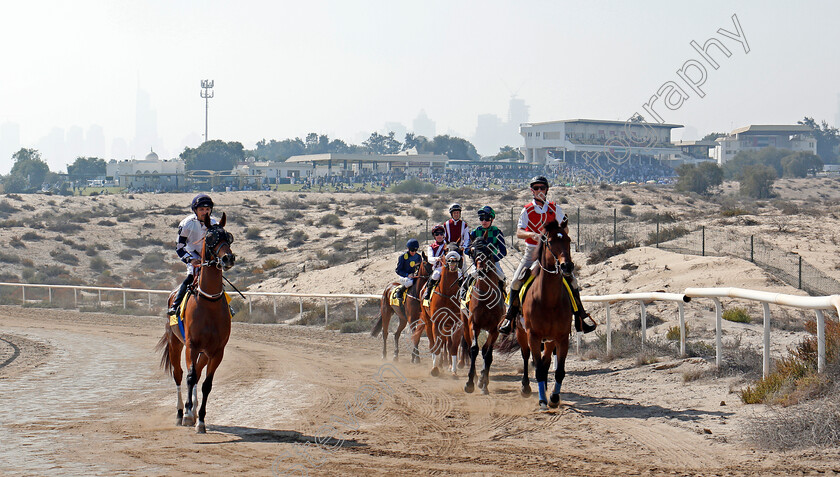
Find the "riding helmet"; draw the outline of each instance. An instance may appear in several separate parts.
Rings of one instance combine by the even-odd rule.
[[[415,239],[411,239],[407,241],[406,245],[407,249],[411,251],[411,250],[415,251],[419,249],[419,244],[418,240]]]
[[[451,214],[455,211],[462,211],[461,205],[458,203],[453,203],[449,208],[449,213]]]
[[[438,231],[446,233],[445,232],[445,228],[442,224],[438,224],[434,226],[431,231],[432,235],[433,235]]]
[[[546,186],[546,188],[549,188],[549,184],[547,179],[543,176],[535,176],[531,181],[529,185],[532,187],[538,184],[542,184]]]
[[[191,203],[191,209],[194,213],[198,207],[210,207],[211,209],[215,206],[212,200],[208,195],[204,194],[200,194],[195,196]]]
[[[486,217],[490,219],[495,219],[495,213],[493,209],[489,206],[485,206],[478,210],[478,216],[480,220],[484,220],[485,216]]]

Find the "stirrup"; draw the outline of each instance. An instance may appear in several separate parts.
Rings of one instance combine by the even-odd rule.
[[[505,319],[501,324],[499,328],[499,332],[503,334],[509,334],[512,330],[512,325],[513,321],[507,318],[505,318]]]

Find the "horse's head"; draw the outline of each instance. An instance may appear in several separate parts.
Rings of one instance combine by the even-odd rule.
[[[234,240],[233,235],[224,229],[226,222],[226,215],[224,212],[221,219],[217,225],[211,225],[209,215],[205,216],[204,224],[207,228],[204,240],[205,246],[204,255],[209,265],[214,265],[218,268],[226,270],[232,268],[235,262],[235,255],[230,248]]]
[[[568,222],[565,217],[560,224],[555,220],[545,224],[543,227],[543,235],[545,243],[545,248],[549,251],[556,261],[560,261],[559,269],[564,275],[569,276],[573,271],[575,266],[571,258],[571,240],[568,234]]]
[[[418,277],[425,278],[429,278],[433,271],[433,265],[429,262],[425,252],[421,251],[420,253],[422,260],[420,264],[418,273]]]
[[[456,251],[448,251],[445,257],[446,266],[449,272],[457,272],[461,259],[460,254]]]

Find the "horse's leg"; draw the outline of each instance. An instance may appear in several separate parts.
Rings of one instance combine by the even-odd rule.
[[[190,346],[186,346],[186,360],[188,368],[187,379],[187,401],[185,407],[185,413],[182,422],[183,426],[192,426],[195,422],[195,414],[194,409],[196,400],[194,400],[194,391],[198,380],[196,370],[197,353],[192,353]]]
[[[520,349],[523,362],[523,372],[520,391],[522,397],[529,397],[532,392],[529,380],[529,372],[530,348],[528,342],[527,333],[521,326],[516,332],[516,338],[520,346]]]
[[[411,342],[412,347],[411,354],[411,363],[420,363],[419,342],[422,336],[424,329],[423,323],[420,320],[418,316],[412,323]]]
[[[382,331],[383,341],[382,360],[386,359],[387,353],[387,345],[390,322],[393,310],[389,303],[386,300],[381,307]]]
[[[479,379],[478,385],[484,394],[489,394],[489,372],[493,359],[493,348],[498,336],[497,326],[494,326],[487,339],[482,350],[482,355],[484,363],[484,368]]]
[[[475,334],[472,327],[472,323],[468,320],[464,339],[473,343],[469,350],[470,356],[470,366],[468,374],[468,380],[465,386],[465,392],[472,393],[475,387],[474,383],[475,373],[475,362],[477,358],[478,350],[478,337],[476,332]]]
[[[181,425],[184,414],[184,405],[182,397],[182,390],[181,388],[183,376],[183,370],[181,366],[181,354],[183,346],[175,335],[169,332],[168,344],[169,350],[168,349],[170,363],[172,370],[172,374],[176,385],[177,397],[177,410],[176,425]]]
[[[541,339],[535,335],[529,332],[529,347],[531,351],[531,356],[534,362],[535,368],[535,376],[538,386],[539,405],[541,410],[547,410],[546,385],[548,371],[547,364],[543,359],[540,349]]]
[[[569,338],[567,334],[564,338],[560,340],[559,345],[556,350],[556,359],[557,361],[555,373],[555,382],[554,389],[550,397],[549,405],[552,407],[557,407],[560,401],[560,397],[559,395],[563,380],[565,376],[565,365],[569,344]]]
[[[224,348],[208,360],[207,374],[202,386],[202,402],[198,412],[198,421],[196,425],[196,433],[206,433],[205,419],[206,411],[206,406],[209,393],[211,392],[213,379],[215,372],[222,360],[224,355]],[[202,354],[202,358],[206,355]]]
[[[394,335],[394,349],[393,360],[398,362],[399,354],[399,340],[402,332],[405,328],[407,326],[408,320],[406,316],[406,312],[402,309],[397,312],[399,317],[400,321],[397,329]],[[409,298],[405,299],[408,300]]]

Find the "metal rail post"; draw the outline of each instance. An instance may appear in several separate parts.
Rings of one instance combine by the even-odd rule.
[[[606,308],[606,351],[608,356],[611,352],[612,345],[611,334],[611,320],[610,305],[611,304],[607,303]]]
[[[359,319],[359,305],[358,298],[355,298],[354,300],[355,304],[356,320],[358,323]]]
[[[685,357],[686,351],[686,331],[685,324],[684,309],[683,302],[678,302],[679,315],[680,337],[680,355]]]
[[[327,299],[328,298],[324,297],[325,319],[325,325],[328,324],[328,304]]]
[[[718,298],[713,298],[715,306],[716,316],[716,366],[720,367],[722,363],[722,309],[721,304]]]
[[[769,306],[769,303],[763,302],[764,316],[763,357],[763,377],[768,377],[770,370],[770,324],[771,318]]]
[[[826,354],[825,325],[825,320],[823,310],[815,310],[817,318],[817,328],[818,350],[818,372],[822,373],[825,369]]]
[[[641,321],[641,340],[643,347],[646,341],[646,329],[647,325],[646,318],[646,306],[644,301],[640,300],[641,312],[640,323]]]

